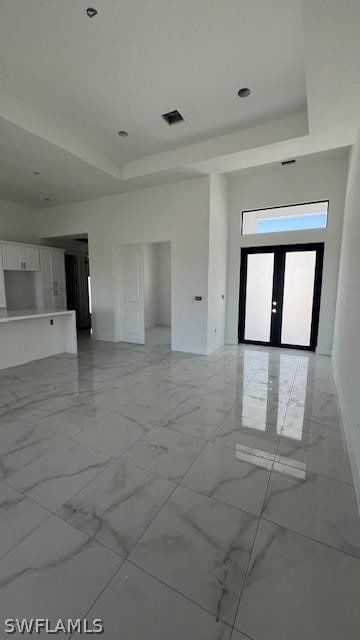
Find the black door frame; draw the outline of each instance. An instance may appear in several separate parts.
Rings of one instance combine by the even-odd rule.
[[[247,344],[253,344],[315,351],[317,344],[322,282],[324,243],[306,243],[301,244],[277,245],[254,247],[245,247],[241,249],[240,283],[239,302],[239,313],[238,336],[239,342]],[[285,253],[293,251],[316,251],[312,320],[311,325],[310,346],[281,344],[283,296],[285,269]],[[271,314],[270,342],[248,340],[244,339],[245,324],[247,269],[247,255],[257,253],[274,253],[274,269],[272,299],[277,301],[277,314]]]

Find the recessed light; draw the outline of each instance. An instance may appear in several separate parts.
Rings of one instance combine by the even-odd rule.
[[[40,172],[38,171],[34,171],[33,174],[36,175],[40,175]]]
[[[176,109],[164,114],[162,114],[162,118],[167,122],[169,126],[184,121],[183,117],[179,111]]]
[[[240,89],[239,90],[237,94],[239,97],[243,98],[247,97],[251,94],[251,90],[249,88],[245,87]]]
[[[45,201],[49,202],[53,200],[49,197],[45,197],[44,200]]]
[[[97,10],[91,7],[88,7],[86,11],[88,17],[91,18],[95,17],[97,14],[98,13]]]
[[[119,130],[121,131],[118,131],[118,135],[121,137],[128,137],[128,135],[129,135],[127,131],[123,130]]]

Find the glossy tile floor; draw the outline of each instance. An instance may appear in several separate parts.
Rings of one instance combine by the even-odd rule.
[[[354,640],[360,633],[360,525],[347,450],[344,440],[329,359],[301,352],[248,347],[225,347],[207,358],[170,352],[168,329],[157,329],[149,334],[146,347],[81,340],[79,356],[62,355],[0,372],[0,638],[5,618],[99,618],[103,619],[106,640],[246,640]]]

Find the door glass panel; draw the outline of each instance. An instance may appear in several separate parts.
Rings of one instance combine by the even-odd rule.
[[[283,306],[281,341],[283,344],[287,344],[303,346],[310,346],[311,327],[313,304],[314,283],[316,256],[316,251],[296,251],[286,253],[285,262],[285,272]]]
[[[250,340],[266,342],[270,341],[272,306],[273,276],[274,264],[274,253],[258,253],[254,254],[248,254],[247,265],[246,300],[245,325],[244,339]]]

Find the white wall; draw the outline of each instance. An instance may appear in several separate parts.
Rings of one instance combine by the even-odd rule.
[[[13,310],[36,309],[35,281],[35,276],[34,272],[10,271],[5,271],[4,274],[7,307],[9,310]]]
[[[313,242],[325,242],[325,247],[322,292],[317,353],[330,354],[332,349],[337,287],[338,272],[348,160],[347,154],[330,160],[314,161],[285,167],[265,168],[229,179],[229,250],[226,341],[231,344],[236,344],[238,340],[238,316],[240,269],[240,247]],[[240,236],[240,224],[242,210],[308,202],[329,199],[328,227],[324,230],[314,230],[245,236]]]
[[[89,253],[92,288],[94,335],[97,339],[118,340],[119,292],[116,285],[116,255],[119,244],[171,241],[172,279],[172,349],[203,354],[207,352],[207,302],[209,235],[209,202],[210,180],[208,176],[180,182],[73,204],[40,210],[37,215],[39,236],[48,238],[56,236],[87,233],[89,238]],[[205,297],[201,303],[193,301],[196,295]]]
[[[335,376],[353,468],[358,497],[360,507],[360,396],[359,392],[360,384],[360,137],[352,152],[350,163],[346,199],[340,269],[336,318],[334,339],[333,362]]]
[[[228,239],[227,234],[228,226],[227,183],[224,176],[211,176],[210,189],[210,210],[209,233],[209,259],[208,276],[209,280],[208,303],[208,353],[224,345],[225,339],[226,307],[227,269],[227,255]]]
[[[16,241],[23,241],[34,242],[38,241],[36,219],[36,213],[33,208],[21,206],[11,202],[0,200],[0,239]]]
[[[159,325],[171,325],[171,246],[169,242],[165,243],[157,243],[158,271],[158,314],[157,321]]]

